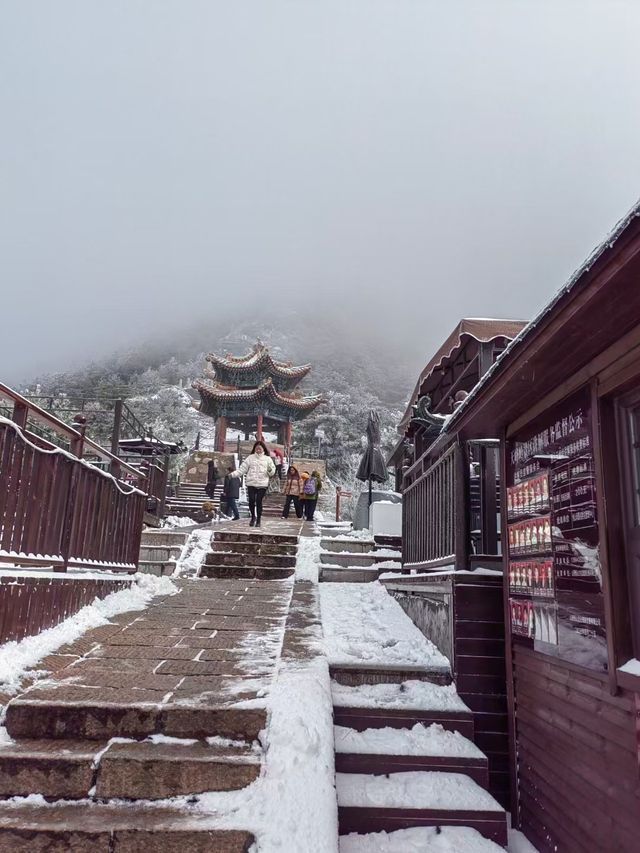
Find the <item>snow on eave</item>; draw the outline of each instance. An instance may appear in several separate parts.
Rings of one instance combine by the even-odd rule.
[[[534,333],[541,323],[552,311],[561,299],[571,293],[574,288],[606,251],[612,249],[616,243],[634,219],[640,216],[640,200],[638,200],[620,221],[614,227],[603,241],[595,247],[582,264],[556,292],[552,298],[541,310],[509,343],[486,373],[481,378],[468,395],[451,415],[448,423],[442,430],[447,432],[452,425],[492,380],[509,358],[512,352],[516,349]]]

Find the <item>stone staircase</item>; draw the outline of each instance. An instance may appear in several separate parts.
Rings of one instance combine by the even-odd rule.
[[[214,498],[209,497],[205,491],[205,483],[192,483],[180,482],[176,487],[176,495],[166,498],[166,514],[181,517],[199,518],[203,503],[208,502],[213,503],[215,510],[219,510],[223,484],[219,481],[215,489]]]
[[[175,569],[185,544],[191,532],[191,528],[181,529],[176,530],[150,529],[143,531],[142,535],[138,568],[142,572],[159,576],[171,575]]]
[[[256,740],[266,724],[266,706],[258,699],[257,676],[268,687],[275,663],[275,653],[266,649],[260,656],[238,638],[258,639],[275,626],[283,630],[290,592],[279,585],[197,581],[180,582],[179,594],[157,599],[146,611],[125,613],[57,652],[58,670],[51,679],[36,684],[8,703],[5,722],[11,741],[0,748],[0,799],[34,796],[0,803],[0,853],[49,853],[71,849],[75,853],[141,853],[156,850],[166,853],[247,853],[256,839],[248,831],[216,829],[215,815],[197,807],[199,793],[240,790],[259,777],[262,751]],[[176,806],[165,801],[170,797],[185,797]]]
[[[230,578],[281,579],[289,577],[295,573],[298,536],[260,531],[216,530],[212,538],[211,547],[200,570],[200,577],[217,578]]]
[[[320,559],[321,563],[320,580],[324,582],[340,582],[363,583],[377,580],[380,574],[389,571],[401,571],[401,552],[397,547],[396,537],[373,537],[369,539],[360,539],[345,535],[325,536],[321,539],[321,550]]]
[[[389,832],[412,827],[471,827],[499,845],[507,846],[506,812],[487,790],[489,782],[487,758],[475,744],[473,714],[457,694],[453,685],[434,683],[430,672],[414,673],[414,677],[404,681],[407,671],[386,667],[373,673],[362,668],[359,674],[352,668],[346,685],[338,672],[333,673],[332,689],[334,710],[336,762],[336,779],[340,836],[356,833],[364,839],[375,832]],[[442,673],[433,673],[440,680]]]

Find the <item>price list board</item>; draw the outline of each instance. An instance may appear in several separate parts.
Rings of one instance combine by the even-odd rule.
[[[540,651],[600,671],[607,668],[606,636],[599,555],[599,539],[589,390],[585,388],[546,412],[510,440],[507,447],[507,498],[509,573],[509,597],[512,637]]]

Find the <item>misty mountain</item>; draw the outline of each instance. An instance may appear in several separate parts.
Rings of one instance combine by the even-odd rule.
[[[238,320],[230,325],[228,321],[198,322],[162,341],[152,340],[74,372],[40,376],[30,387],[29,391],[54,396],[64,394],[71,399],[98,397],[126,397],[131,408],[159,437],[193,443],[197,433],[210,431],[211,420],[198,415],[191,403],[190,383],[202,373],[206,352],[244,354],[259,340],[268,345],[276,358],[301,363],[312,363],[312,370],[300,386],[306,393],[322,393],[328,401],[294,427],[295,444],[317,447],[316,429],[322,430],[321,455],[326,458],[332,480],[351,486],[361,451],[369,409],[374,408],[380,413],[383,435],[383,450],[390,450],[397,439],[395,429],[415,379],[416,367],[399,358],[397,349],[382,335],[351,327],[339,321],[297,311],[277,312],[257,309],[255,318]],[[90,433],[100,440],[108,441],[109,423],[96,415],[90,426]]]

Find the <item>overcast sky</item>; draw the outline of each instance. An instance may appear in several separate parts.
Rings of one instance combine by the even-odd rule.
[[[534,0],[170,0],[0,0],[0,381],[12,381],[100,356],[150,333],[223,313],[246,317],[274,306],[309,302],[353,316],[362,300],[370,302],[370,323],[391,323],[399,345],[431,354],[462,315],[530,318],[640,195],[640,1]]]

